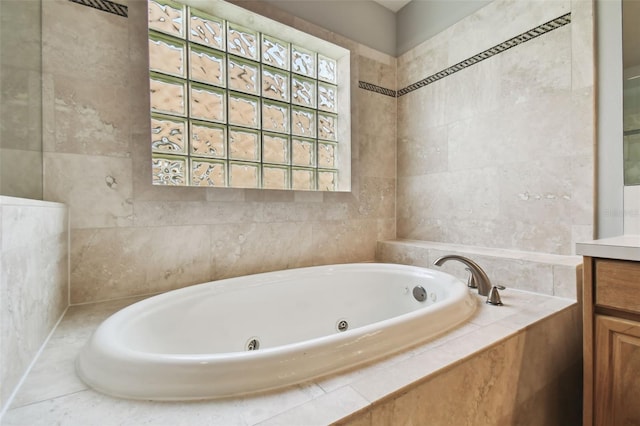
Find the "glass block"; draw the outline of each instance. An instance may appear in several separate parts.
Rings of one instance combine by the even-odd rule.
[[[186,116],[185,100],[186,86],[186,82],[181,80],[162,76],[152,73],[150,77],[150,105],[152,112],[166,113]]]
[[[291,82],[291,93],[292,103],[311,108],[315,107],[316,95],[316,82],[314,80],[293,75]]]
[[[151,120],[151,129],[152,149],[154,152],[171,153],[179,153],[186,154],[186,145],[185,140],[186,136],[186,120],[181,120],[174,118],[169,118],[164,116],[152,115]]]
[[[158,156],[154,155],[152,159],[152,183],[156,185],[183,186],[187,184],[187,169],[186,167],[187,161],[186,157]]]
[[[184,38],[184,19],[185,13],[184,6],[178,3],[165,0],[148,0],[148,23],[149,29],[157,30],[168,34]]]
[[[254,60],[258,60],[258,39],[257,32],[253,31],[231,23],[227,23],[227,44],[228,52],[237,55]]]
[[[226,164],[222,161],[211,161],[191,159],[191,185],[194,186],[219,187],[226,187],[226,170],[225,172]]]
[[[190,95],[190,117],[210,121],[225,122],[225,92],[211,87],[192,83]]]
[[[228,120],[229,124],[237,125],[245,127],[258,128],[259,126],[259,99],[253,97],[240,95],[233,93],[229,93],[228,98]]]
[[[259,133],[257,132],[242,129],[230,128],[229,131],[229,158],[234,159],[241,160],[260,161],[260,152]]]
[[[330,58],[318,54],[318,79],[323,80],[330,83],[337,84],[337,66],[336,61]]]
[[[316,74],[316,54],[309,50],[293,45],[292,44],[291,53],[291,70],[296,73],[315,78]]]
[[[318,135],[319,139],[337,141],[337,116],[329,114],[318,113]]]
[[[262,63],[287,70],[289,69],[289,43],[264,35],[262,35]]]
[[[287,136],[267,133],[263,133],[262,161],[266,163],[285,164],[289,164],[289,139]]]
[[[315,156],[316,158],[315,149],[315,141],[311,139],[293,138],[292,141],[292,165],[312,167],[316,165]]]
[[[191,155],[200,156],[222,158],[226,158],[226,127],[224,126],[201,122],[191,122],[191,129],[190,133],[191,145]]]
[[[262,71],[262,95],[269,98],[287,102],[289,99],[289,73],[271,67],[263,66]]]
[[[229,186],[239,188],[258,188],[260,183],[260,168],[259,164],[241,163],[229,163]]]
[[[178,40],[163,36],[157,33],[149,32],[149,70],[156,71],[184,78],[186,77],[185,68],[186,56],[185,58],[186,44],[184,41]]]
[[[228,84],[230,89],[236,90],[253,94],[259,94],[259,84],[258,80],[259,76],[259,64],[228,56],[228,76],[229,80]]]
[[[282,167],[263,165],[262,174],[262,187],[270,189],[289,189],[289,171],[287,167]]]
[[[311,169],[294,168],[291,172],[292,174],[291,181],[291,185],[292,189],[301,190],[316,190],[315,181],[315,170]]]
[[[318,170],[318,190],[323,191],[333,191],[337,190],[337,172],[335,171]]]
[[[190,45],[190,62],[189,66],[190,70],[190,79],[192,80],[223,87],[226,85],[226,78],[225,73],[226,69],[225,58],[224,54],[215,51],[211,49]]]
[[[318,142],[318,167],[325,168],[336,168],[337,163],[336,159],[337,151],[337,144],[332,143],[328,143]]]
[[[315,137],[316,131],[316,125],[315,111],[292,107],[292,134],[300,136],[312,138]]]
[[[190,13],[189,26],[189,40],[218,50],[225,50],[225,39],[224,22],[223,20],[209,15],[196,9],[189,8]]]
[[[289,133],[289,105],[263,100],[262,111],[262,129],[264,130],[285,133]]]
[[[337,112],[337,87],[332,85],[318,82],[318,109],[330,112]]]

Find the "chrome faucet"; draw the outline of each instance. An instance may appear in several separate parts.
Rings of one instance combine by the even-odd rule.
[[[489,278],[482,268],[472,260],[463,256],[457,255],[447,255],[439,258],[434,262],[434,265],[441,266],[448,260],[456,260],[466,265],[472,276],[473,280],[477,286],[479,295],[488,296],[493,287]]]

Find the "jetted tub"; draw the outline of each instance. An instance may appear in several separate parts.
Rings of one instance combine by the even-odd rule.
[[[363,263],[302,268],[222,280],[175,290],[140,301],[114,314],[99,326],[76,360],[76,368],[81,379],[96,390],[115,396],[138,399],[181,400],[226,397],[267,390],[302,382],[397,352],[427,340],[466,320],[475,311],[476,301],[463,282],[448,274],[430,269],[402,265]],[[426,300],[419,302],[413,293],[416,286],[424,288]]]

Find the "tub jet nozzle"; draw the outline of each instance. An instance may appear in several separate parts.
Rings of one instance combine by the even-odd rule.
[[[251,351],[258,350],[260,345],[259,340],[256,338],[250,338],[246,345],[246,349],[247,351]]]
[[[420,302],[426,301],[427,297],[427,293],[425,289],[421,286],[418,285],[413,288],[413,295],[416,300]]]

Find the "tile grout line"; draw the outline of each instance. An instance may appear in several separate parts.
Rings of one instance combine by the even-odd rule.
[[[47,398],[32,401],[18,406],[12,407],[6,411],[20,410],[35,406],[41,404],[45,403],[49,401],[53,401],[58,399],[67,397],[85,392],[93,391],[91,388],[87,387],[86,388],[72,391],[64,393]]]
[[[67,306],[41,345],[18,382],[11,393],[3,407],[1,407],[0,414],[0,424],[5,414],[11,409],[10,407],[21,388],[48,344],[54,333],[57,329],[68,310],[68,306]]]

